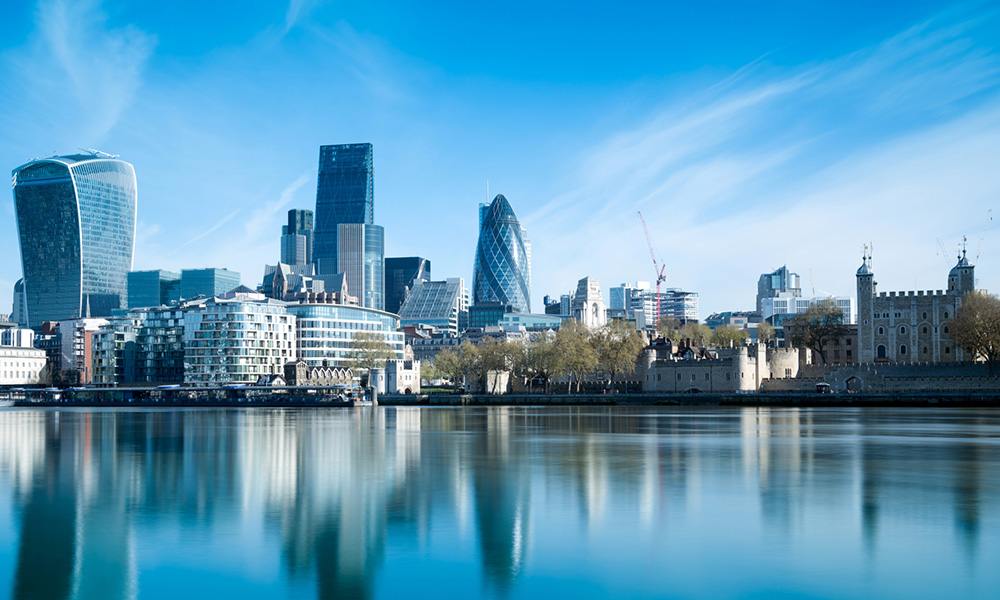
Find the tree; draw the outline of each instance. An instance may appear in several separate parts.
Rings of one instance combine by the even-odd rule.
[[[365,371],[369,371],[374,368],[383,368],[386,360],[394,359],[396,355],[392,348],[386,341],[382,334],[374,332],[357,332],[350,343],[346,358],[354,362],[357,367]]]
[[[423,361],[421,365],[421,380],[429,382],[436,379],[442,379],[443,377],[436,364],[436,360],[432,360],[428,361]]]
[[[537,377],[544,379],[544,391],[548,394],[550,380],[556,372],[556,348],[554,336],[544,335],[525,347],[521,360],[523,374],[531,380]]]
[[[981,291],[971,291],[966,295],[951,322],[951,334],[957,345],[968,351],[973,358],[981,357],[988,363],[990,376],[994,375],[994,366],[1000,354],[1000,299]]]
[[[681,323],[679,319],[669,317],[665,317],[660,319],[659,323],[657,325],[657,333],[664,338],[676,343],[680,341],[681,335],[679,331],[681,327]]]
[[[488,336],[478,345],[479,355],[479,367],[484,383],[488,383],[488,372],[513,372],[515,365],[516,359],[520,351],[520,344],[503,340],[498,340]],[[497,387],[500,377],[494,377],[493,385],[488,392],[494,395],[500,391]]]
[[[793,347],[809,348],[818,354],[824,365],[826,360],[825,344],[847,335],[849,328],[843,324],[843,313],[834,300],[828,299],[813,304],[805,311],[796,315],[787,321],[785,327],[786,331],[790,332],[789,338]]]
[[[768,344],[775,336],[775,329],[770,323],[765,320],[758,324],[756,331],[757,333],[757,339],[759,343]]]
[[[693,322],[688,322],[681,327],[678,332],[680,339],[689,339],[699,346],[703,346],[708,342],[712,335],[711,329],[705,325]]]
[[[617,374],[630,373],[634,370],[637,358],[644,345],[643,336],[637,331],[625,320],[617,319],[607,323],[597,331],[593,337],[597,360],[600,367],[609,374],[609,381],[613,382]]]
[[[555,348],[556,355],[555,359],[556,373],[570,375],[576,380],[578,394],[580,390],[582,379],[588,374],[594,371],[597,365],[597,355],[591,340],[590,332],[584,324],[574,319],[570,319],[562,324],[556,335]],[[568,384],[567,393],[572,382],[572,379]]]
[[[712,333],[710,340],[712,345],[716,347],[728,347],[742,344],[749,336],[748,332],[744,329],[740,329],[732,325],[720,325]]]

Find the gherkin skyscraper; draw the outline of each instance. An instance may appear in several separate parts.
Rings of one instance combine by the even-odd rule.
[[[530,312],[530,293],[531,247],[526,232],[519,222],[508,200],[502,195],[497,195],[489,205],[480,206],[480,230],[474,265],[473,292],[473,304],[490,303],[511,304],[517,312]]]

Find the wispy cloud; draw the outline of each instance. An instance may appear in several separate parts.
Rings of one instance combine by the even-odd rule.
[[[96,0],[44,0],[37,5],[36,20],[41,42],[25,65],[23,72],[30,83],[45,90],[69,90],[77,108],[79,122],[86,124],[85,139],[97,142],[115,125],[123,112],[131,103],[142,82],[144,70],[156,43],[156,38],[130,25],[112,29]],[[64,101],[65,96],[62,92],[54,97]]]
[[[242,212],[244,209],[237,209],[230,212],[218,220],[209,228],[169,251],[168,254],[173,254],[209,236],[217,231]]]
[[[322,0],[290,0],[286,11],[284,31],[286,33],[296,26],[300,20],[304,18],[317,6],[322,3]]]
[[[831,61],[784,72],[760,62],[689,100],[664,106],[638,127],[611,136],[579,156],[579,167],[562,190],[524,219],[529,230],[545,226],[535,242],[536,270],[535,281],[561,281],[568,288],[577,277],[596,275],[606,285],[653,276],[636,211],[642,210],[667,264],[671,284],[692,289],[716,289],[716,297],[702,299],[707,310],[750,308],[755,278],[766,269],[786,263],[804,272],[813,266],[824,287],[850,294],[856,251],[865,240],[881,238],[880,248],[898,247],[901,255],[886,250],[884,266],[906,269],[930,286],[936,285],[933,252],[925,270],[915,271],[902,256],[922,245],[933,250],[936,236],[954,235],[957,227],[981,227],[976,220],[1000,194],[1000,174],[979,157],[1000,155],[1000,60],[994,48],[976,42],[979,30],[995,26],[995,18],[952,21],[941,17],[910,29],[879,44]],[[946,203],[959,199],[969,212],[944,215]],[[582,239],[588,240],[586,254],[575,251]]]
[[[284,188],[278,198],[253,209],[245,225],[245,234],[244,239],[252,244],[265,237],[269,239],[276,238],[276,224],[282,222],[280,215],[281,211],[290,204],[299,190],[313,178],[311,172],[306,172],[289,185]]]

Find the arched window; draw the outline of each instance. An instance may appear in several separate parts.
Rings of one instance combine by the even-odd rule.
[[[906,355],[907,350],[906,345],[900,345],[899,352],[899,353],[901,356]]]
[[[943,328],[943,332],[945,333],[949,333],[949,329],[948,326],[946,326]]]
[[[947,319],[949,318],[949,314],[948,311],[945,311],[944,314],[944,318]]]
[[[883,335],[884,333],[884,328],[880,326],[878,329],[878,335]]]
[[[946,354],[950,354],[950,349],[949,347],[945,347],[944,352]]]
[[[922,329],[922,333],[925,334],[929,333],[928,332],[928,329],[925,325]]]
[[[922,354],[926,355],[927,353],[928,355],[928,349],[926,346],[922,348]]]
[[[899,331],[901,336],[906,334],[906,330],[905,326],[900,326]]]
[[[927,318],[927,313],[925,312],[922,313],[922,318],[925,319]]]
[[[886,358],[886,348],[884,345],[880,345],[877,347],[876,356],[878,358]]]

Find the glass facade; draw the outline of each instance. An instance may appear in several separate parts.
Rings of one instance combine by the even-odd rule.
[[[486,211],[480,211],[481,226],[474,265],[473,304],[494,303],[512,304],[515,312],[530,312],[530,244],[525,231],[520,225],[507,199],[502,195],[497,195]]]
[[[242,285],[240,273],[226,269],[206,268],[208,269],[195,269],[181,270],[180,296],[185,299],[190,299],[197,296],[214,297],[232,290]]]
[[[404,334],[399,331],[399,318],[395,315],[381,311],[354,306],[325,304],[287,305],[287,312],[296,317],[296,352],[299,359],[304,361],[311,367],[328,367],[351,367],[354,363],[348,357],[352,340],[357,332],[369,332],[381,334],[396,353],[397,359],[403,360]]]
[[[417,281],[431,281],[431,264],[429,260],[419,257],[397,257],[385,259],[385,311],[392,313],[399,313],[409,290],[411,290]]]
[[[468,295],[463,278],[450,278],[444,281],[417,281],[399,310],[400,322],[405,325],[414,324],[422,324],[434,327],[440,331],[457,335],[468,310]]]
[[[314,236],[313,241],[313,256],[319,274],[331,274],[335,272],[339,263],[339,225],[347,223],[374,224],[374,197],[373,148],[370,143],[354,144],[321,146],[320,150]]]
[[[152,270],[148,271],[132,271],[127,274],[128,308],[153,307],[169,304],[180,299],[180,274],[174,272],[162,270]]]
[[[13,170],[13,191],[22,261],[25,294],[26,322],[30,327],[40,326],[42,322],[79,318],[83,316],[105,316],[125,305],[127,297],[127,274],[132,265],[136,219],[137,191],[135,173],[131,164],[96,154],[55,157],[33,161]]]
[[[313,248],[313,212],[309,210],[293,209],[288,211],[288,224],[282,226],[281,251],[281,263],[291,265],[299,265],[308,264],[313,262],[312,252]]]
[[[379,310],[384,310],[384,231],[381,226],[362,224],[340,224],[338,241],[340,245],[338,255],[339,262],[337,272],[344,273],[347,283],[348,293],[353,296],[357,296],[362,306]]]

